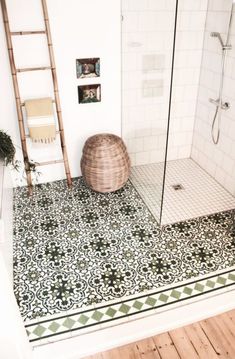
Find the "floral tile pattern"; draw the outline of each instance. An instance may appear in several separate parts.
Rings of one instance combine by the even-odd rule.
[[[220,213],[170,225],[160,228],[158,224],[130,182],[121,190],[108,194],[96,193],[87,188],[82,179],[74,179],[72,189],[68,189],[65,180],[36,186],[33,197],[28,197],[26,187],[15,189],[14,208],[14,289],[22,316],[27,321],[41,321],[52,314],[67,315],[68,311],[80,311],[92,305],[104,305],[108,301],[119,301],[130,296],[146,295],[146,291],[159,290],[166,286],[174,286],[190,279],[196,281],[202,276],[233,267],[235,263],[235,209]],[[51,326],[57,333],[56,324]],[[33,328],[37,332],[43,329]]]

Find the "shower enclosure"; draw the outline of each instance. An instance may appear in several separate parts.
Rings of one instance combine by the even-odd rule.
[[[131,180],[154,216],[163,225],[227,210],[235,207],[235,41],[235,31],[234,8],[232,0],[206,0],[194,1],[172,0],[150,1],[132,1],[122,0],[122,59],[123,69],[122,73],[123,95],[122,118],[122,134],[130,153],[132,164]]]
[[[122,30],[122,57],[123,71],[122,75],[123,91],[122,124],[122,135],[127,145],[133,166],[131,178],[136,188],[141,194],[159,221],[161,216],[162,191],[164,182],[166,146],[168,130],[168,120],[170,109],[171,88],[173,75],[173,66],[175,41],[175,32],[177,5],[176,1],[128,1],[122,0],[123,25]]]

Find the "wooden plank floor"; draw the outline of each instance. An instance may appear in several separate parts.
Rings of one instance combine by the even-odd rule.
[[[210,318],[194,324],[165,333],[134,343],[86,358],[87,359],[200,359],[209,359],[220,358],[235,359],[235,310]]]

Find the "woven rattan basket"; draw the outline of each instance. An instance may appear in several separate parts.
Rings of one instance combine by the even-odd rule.
[[[88,186],[95,191],[103,193],[115,191],[123,187],[129,178],[130,170],[130,161],[125,144],[120,137],[112,134],[98,134],[87,139],[83,149],[83,153],[81,161],[81,169],[83,177]]]

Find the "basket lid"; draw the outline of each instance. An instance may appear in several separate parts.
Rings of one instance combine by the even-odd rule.
[[[85,147],[89,147],[91,148],[95,147],[95,148],[99,147],[106,148],[104,147],[109,147],[119,143],[121,143],[123,142],[121,138],[119,136],[112,134],[106,133],[102,133],[104,134],[97,134],[93,136],[89,137],[85,143]]]

